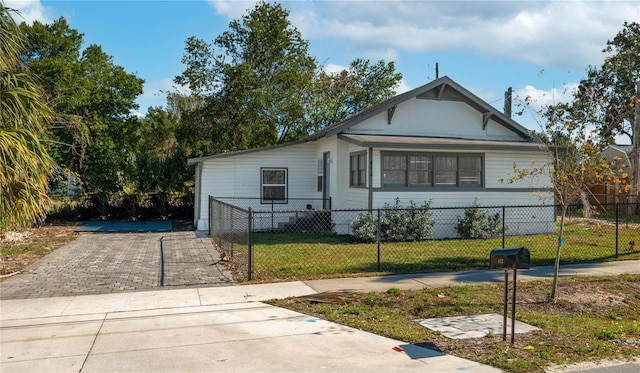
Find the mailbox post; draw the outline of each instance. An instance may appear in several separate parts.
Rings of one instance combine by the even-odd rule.
[[[504,269],[505,275],[504,300],[503,319],[503,341],[506,341],[507,330],[508,296],[508,285],[509,279],[508,270],[513,270],[513,287],[511,325],[511,344],[514,344],[515,336],[515,309],[516,299],[517,269],[530,269],[530,254],[528,249],[523,248],[495,249],[490,252],[490,269]]]

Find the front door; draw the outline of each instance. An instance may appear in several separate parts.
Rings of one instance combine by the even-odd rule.
[[[331,207],[329,202],[330,192],[330,175],[330,152],[325,152],[323,155],[323,209],[328,209]]]

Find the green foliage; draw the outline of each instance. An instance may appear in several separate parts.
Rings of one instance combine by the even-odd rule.
[[[308,43],[288,19],[289,12],[279,4],[260,2],[240,20],[234,20],[229,25],[229,29],[216,38],[212,45],[194,37],[187,39],[183,60],[186,70],[174,80],[179,84],[186,85],[199,97],[203,98],[203,104],[191,112],[192,125],[218,136],[214,137],[217,149],[207,149],[212,154],[270,145],[290,140],[291,132],[296,132],[303,112],[302,98],[305,90],[309,88],[316,69],[316,62],[308,53]]]
[[[363,214],[360,214],[351,224],[353,235],[356,240],[360,242],[372,242],[376,241],[377,230],[377,223],[374,218],[372,213],[367,213]]]
[[[355,59],[349,68],[336,74],[329,74],[319,69],[316,59],[310,55],[308,43],[289,20],[289,12],[279,4],[261,1],[241,19],[230,22],[229,29],[217,37],[211,44],[194,37],[187,38],[183,60],[186,69],[174,81],[191,89],[191,96],[172,97],[173,101],[180,101],[183,109],[177,136],[179,142],[184,144],[187,156],[203,156],[278,144],[303,138],[316,131],[334,124],[359,111],[392,96],[401,79],[401,74],[395,72],[395,64],[382,61],[372,64],[369,60]]]
[[[421,207],[410,200],[410,207],[406,208],[400,206],[399,198],[396,198],[395,205],[392,206],[386,203],[381,210],[380,219],[380,239],[387,241],[406,241],[415,240],[417,241],[426,239],[431,235],[434,221],[429,210],[431,201],[425,201]],[[360,242],[371,242],[376,241],[378,230],[377,228],[378,224],[372,213],[366,213],[358,216],[351,224],[354,238]]]
[[[396,295],[396,296],[400,294],[400,289],[396,287],[391,287],[393,288],[389,288],[386,292],[386,294],[392,295]]]
[[[305,134],[310,134],[339,122],[348,117],[370,106],[395,96],[395,89],[402,78],[401,74],[395,72],[395,66],[394,62],[385,63],[382,59],[373,65],[369,60],[357,59],[352,61],[347,69],[334,73],[330,73],[320,70],[314,79],[312,89],[307,92],[305,117],[306,125]]]
[[[432,233],[432,229],[435,222],[429,210],[431,206],[431,200],[424,202],[422,206],[419,206],[411,200],[409,208],[406,212],[407,228],[407,236],[417,241],[424,240],[430,237]]]
[[[43,221],[48,200],[46,193],[49,178],[56,166],[51,158],[41,140],[45,129],[51,117],[51,113],[42,89],[21,61],[21,56],[25,49],[26,43],[12,15],[13,11],[6,8],[0,2],[0,231],[22,225],[28,225]]]
[[[473,239],[480,238],[484,239],[493,237],[502,234],[502,219],[499,212],[492,216],[490,216],[486,210],[482,209],[476,197],[473,203],[464,210],[464,215],[462,219],[458,218],[458,223],[456,226],[456,230],[461,237],[467,239]]]
[[[32,25],[21,24],[21,30],[30,44],[22,57],[29,69],[42,83],[55,113],[53,124],[47,128],[47,143],[52,155],[64,172],[75,175],[81,187],[88,192],[118,193],[127,184],[136,179],[135,166],[135,154],[138,141],[138,120],[130,113],[138,107],[134,101],[142,91],[143,81],[113,63],[112,57],[103,52],[100,46],[90,45],[82,51],[83,35],[69,26],[64,18],[47,25],[36,22]]]

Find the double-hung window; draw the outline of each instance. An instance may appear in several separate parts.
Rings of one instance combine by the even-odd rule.
[[[354,153],[350,155],[350,186],[355,187],[366,187],[366,166],[367,156],[366,152],[361,152],[359,153]]]
[[[382,152],[382,187],[405,187],[409,188],[430,187],[456,187],[460,188],[471,187],[483,187],[483,158],[481,154],[420,153]]]
[[[261,168],[261,201],[264,203],[287,203],[287,168]]]

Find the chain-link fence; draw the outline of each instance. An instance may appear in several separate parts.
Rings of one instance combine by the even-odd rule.
[[[419,207],[410,209],[388,206],[384,209],[364,210],[316,210],[312,209],[277,211],[244,210],[218,201],[219,205],[236,212],[221,213],[219,207],[211,207],[212,239],[231,259],[241,280],[294,280],[352,275],[367,273],[383,274],[428,272],[487,268],[491,250],[503,247],[528,247],[532,266],[553,264],[558,243],[557,230],[559,222],[557,206],[475,206],[436,208]],[[594,211],[587,219],[581,206],[571,206],[566,220],[561,253],[561,263],[591,262],[618,259],[640,259],[640,250],[635,249],[636,238],[640,232],[640,226],[637,211],[640,206],[621,204],[613,211]],[[239,244],[243,249],[243,256],[237,253]],[[234,216],[236,229],[232,229]]]

